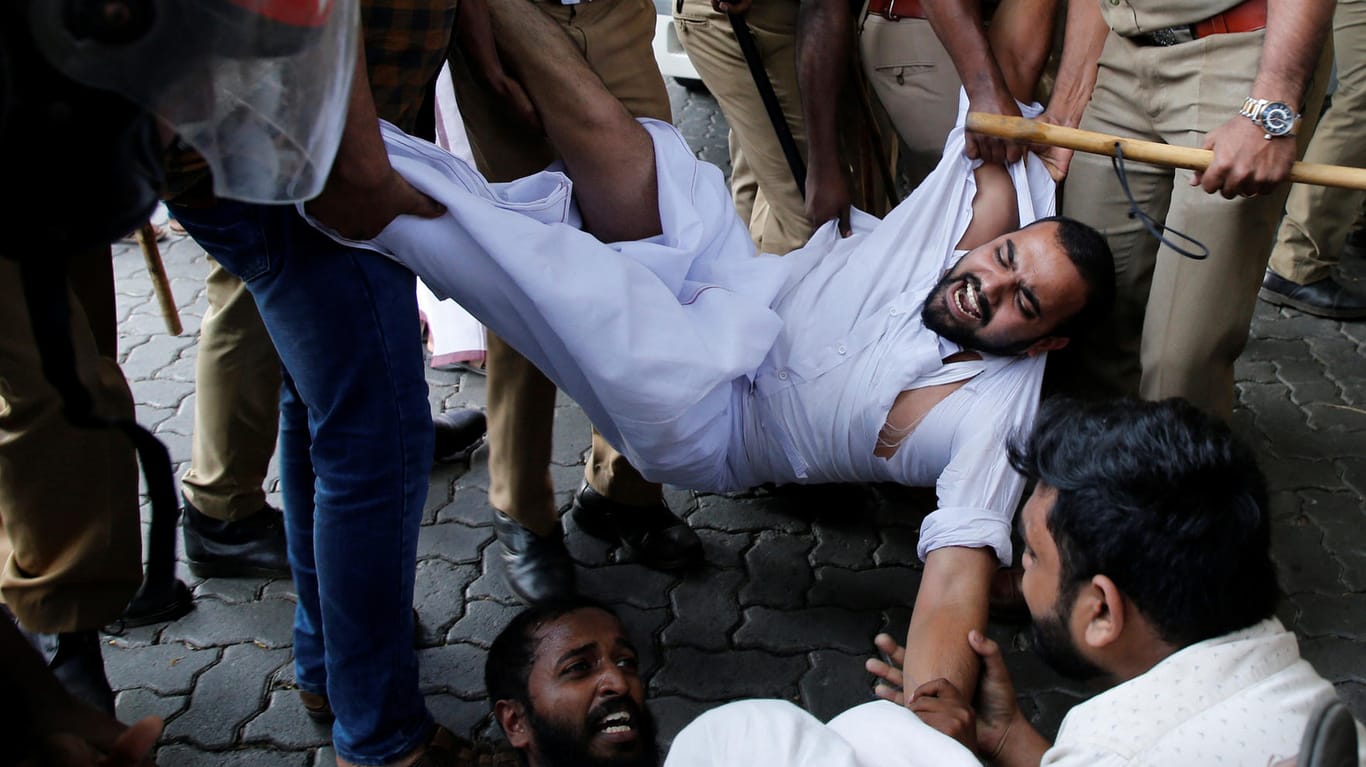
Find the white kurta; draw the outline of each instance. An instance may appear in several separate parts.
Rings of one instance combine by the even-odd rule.
[[[921,721],[914,713],[885,699],[856,706],[824,724],[807,712],[784,700],[742,700],[709,710],[683,728],[674,739],[663,767],[980,767],[980,763],[967,748]]]
[[[1053,747],[1044,756],[1040,764],[1047,767],[1165,766],[1174,765],[1267,765],[1297,755],[1309,714],[1321,701],[1335,695],[1334,687],[1300,657],[1297,641],[1274,617],[1247,629],[1192,645],[1171,655],[1145,673],[1075,706],[1064,718]],[[1359,758],[1366,765],[1366,731],[1357,723]]]
[[[1037,407],[1044,358],[991,358],[957,370],[957,380],[975,376],[931,411],[890,461],[873,456],[878,434],[898,392],[946,378],[938,337],[920,322],[922,302],[953,258],[953,249],[971,218],[973,162],[964,157],[962,127],[951,133],[940,168],[882,221],[855,210],[852,237],[840,239],[831,223],[817,231],[806,247],[782,258],[754,254],[747,230],[736,216],[720,170],[696,160],[683,138],[667,123],[641,120],[654,141],[663,234],[650,240],[606,244],[579,230],[568,177],[552,169],[508,184],[489,184],[469,165],[386,124],[382,130],[394,167],[418,188],[447,206],[448,214],[433,221],[401,216],[372,242],[359,243],[408,265],[440,296],[453,298],[530,359],[579,404],[606,438],[648,479],[698,490],[727,491],[769,482],[887,481],[938,486],[940,505],[922,527],[921,554],[946,545],[991,546],[1005,565],[1011,560],[1009,522],[1024,483],[1007,464],[1003,439],[1030,424]],[[1053,213],[1054,184],[1033,155],[1011,167],[1022,223]]]

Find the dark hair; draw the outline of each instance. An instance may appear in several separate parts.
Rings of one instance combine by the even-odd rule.
[[[1050,335],[1070,338],[1084,330],[1097,325],[1107,318],[1113,307],[1116,292],[1113,254],[1104,236],[1096,229],[1075,219],[1058,215],[1036,219],[1025,228],[1050,222],[1058,224],[1057,239],[1072,263],[1078,270],[1087,287],[1086,302],[1077,314],[1060,324]]]
[[[1272,616],[1279,595],[1274,564],[1270,556],[1270,525],[1264,481],[1252,454],[1223,423],[1178,398],[1153,403],[1128,400],[1088,403],[1056,397],[1043,405],[1031,437],[1011,440],[1010,462],[1022,474],[1058,491],[1046,525],[1061,555],[1060,599],[1072,600],[1081,583],[1098,574],[1106,574],[1154,625],[1164,640],[1180,647],[1247,627]]]
[[[514,700],[528,705],[528,681],[537,645],[535,634],[545,624],[582,609],[598,609],[616,618],[616,614],[608,607],[587,597],[574,596],[566,599],[527,608],[515,616],[494,640],[487,655],[484,672],[485,684],[490,706],[501,700]]]

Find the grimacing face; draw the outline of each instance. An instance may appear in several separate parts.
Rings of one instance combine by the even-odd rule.
[[[937,283],[926,300],[922,314],[925,326],[942,336],[969,349],[1000,355],[1012,355],[1058,347],[1049,345],[1050,335],[1085,306],[1087,288],[1083,279],[1057,239],[1058,223],[1049,221],[1007,233],[967,253]]]
[[[538,629],[534,664],[528,677],[529,719],[533,740],[528,746],[536,765],[657,765],[654,722],[645,705],[644,688],[638,672],[637,654],[617,618],[599,609],[588,608],[568,613]]]

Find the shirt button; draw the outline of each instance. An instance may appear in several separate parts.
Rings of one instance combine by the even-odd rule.
[[[896,317],[899,313],[899,312],[896,308],[892,308],[889,312],[891,316]]]
[[[788,380],[788,374],[786,370],[781,370],[777,372],[777,377],[781,380]]]
[[[844,345],[840,345],[837,350],[838,354],[843,355],[847,354],[846,353],[846,348]]]

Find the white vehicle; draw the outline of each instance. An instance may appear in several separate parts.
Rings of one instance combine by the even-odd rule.
[[[702,80],[687,55],[679,39],[673,18],[671,5],[676,0],[654,0],[657,12],[655,33],[653,40],[654,57],[661,72],[664,76],[673,78],[688,90],[697,91],[705,90]]]

